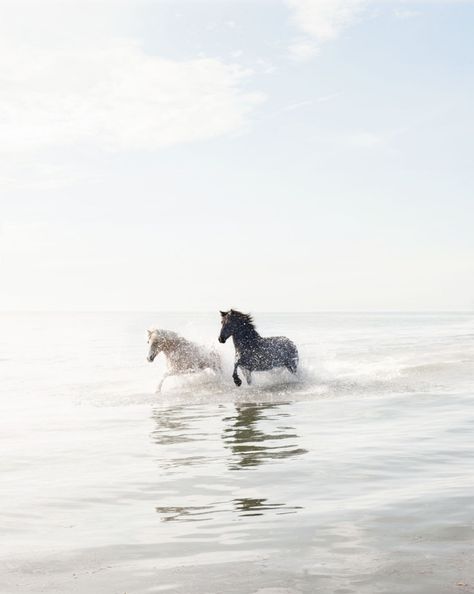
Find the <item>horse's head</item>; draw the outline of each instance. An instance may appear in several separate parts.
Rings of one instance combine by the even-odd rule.
[[[228,338],[233,334],[235,327],[235,320],[233,316],[233,309],[226,312],[220,311],[221,317],[221,331],[219,335],[218,339],[220,343],[225,343]]]
[[[220,334],[218,339],[220,343],[225,343],[229,336],[253,338],[258,337],[252,317],[250,314],[246,314],[236,310],[231,309],[226,312],[221,311],[221,323],[222,325]]]
[[[157,355],[163,350],[164,342],[162,337],[159,331],[155,330],[148,330],[148,338],[149,350],[147,358],[148,362],[153,362]]]

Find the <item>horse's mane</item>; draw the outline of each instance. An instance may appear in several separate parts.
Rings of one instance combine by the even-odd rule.
[[[254,330],[256,329],[255,324],[253,318],[251,314],[246,314],[242,312],[235,310],[231,310],[232,315],[241,321],[248,327]]]
[[[177,333],[172,331],[158,328],[154,327],[153,327],[148,330],[150,336],[157,337],[161,337],[170,340],[176,340],[181,338]]]

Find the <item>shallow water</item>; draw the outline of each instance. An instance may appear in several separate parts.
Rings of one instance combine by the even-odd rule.
[[[2,449],[0,592],[141,594],[146,592],[284,594],[313,593],[433,593],[474,591],[474,314],[257,314],[261,334],[286,334],[300,346],[301,370],[295,379],[285,372],[256,374],[253,387],[234,388],[231,378],[232,344],[217,345],[219,321],[216,315],[111,313],[107,314],[13,314],[0,316],[0,442]],[[164,363],[147,364],[146,327],[154,324],[217,347],[224,357],[224,377],[205,373],[167,381],[161,396],[153,394]]]

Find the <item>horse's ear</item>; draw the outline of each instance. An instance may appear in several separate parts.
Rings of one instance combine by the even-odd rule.
[[[147,330],[148,336],[149,338],[151,336],[152,332],[151,330]]]
[[[228,312],[220,311],[221,317],[225,317],[226,316]]]

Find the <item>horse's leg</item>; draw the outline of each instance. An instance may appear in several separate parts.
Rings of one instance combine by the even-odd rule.
[[[232,376],[234,380],[235,385],[239,387],[241,386],[242,382],[238,375],[237,370],[239,363],[240,362],[236,361],[234,367],[234,371]]]
[[[250,385],[252,381],[251,376],[251,370],[250,370],[246,368],[241,368],[246,380],[248,385]]]
[[[157,394],[161,392],[162,387],[165,381],[170,374],[169,372],[165,372],[162,377],[157,387],[156,392]]]

